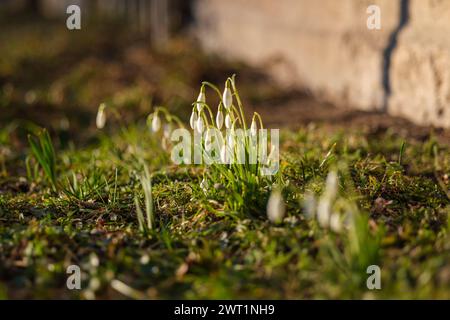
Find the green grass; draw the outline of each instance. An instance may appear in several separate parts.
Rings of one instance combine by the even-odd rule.
[[[121,297],[111,286],[112,280],[119,280],[149,298],[405,298],[446,298],[450,296],[445,281],[448,270],[449,229],[447,218],[450,208],[449,199],[434,178],[434,158],[442,170],[438,175],[449,170],[449,148],[437,145],[437,155],[430,155],[428,144],[410,142],[404,150],[403,163],[407,168],[398,164],[398,155],[402,142],[394,136],[388,134],[375,138],[347,132],[331,135],[324,129],[285,130],[282,139],[282,177],[286,184],[283,192],[287,207],[287,215],[280,224],[269,223],[264,206],[270,190],[262,191],[264,199],[255,199],[261,208],[258,215],[237,215],[228,209],[226,189],[205,195],[199,185],[204,169],[189,166],[177,167],[154,157],[155,148],[146,147],[154,136],[143,126],[125,130],[91,148],[57,151],[58,158],[71,160],[57,162],[57,167],[62,179],[67,178],[73,191],[56,193],[43,180],[27,192],[3,191],[0,196],[0,232],[1,278],[10,296],[45,297]],[[345,163],[355,188],[352,192],[343,177],[340,183],[339,200],[358,204],[358,217],[351,232],[337,233],[322,227],[313,219],[306,218],[302,203],[307,191],[321,194],[328,171],[338,163],[321,164],[330,147],[335,143],[334,160]],[[135,195],[142,194],[143,171],[135,158],[144,158],[152,175],[151,199],[145,206],[146,210],[153,203],[154,211],[149,210],[144,221],[153,221],[152,225],[139,224],[136,214]],[[79,264],[86,275],[81,292],[65,291],[65,268],[72,263]],[[382,290],[376,292],[365,289],[365,271],[367,264],[378,263],[382,270]],[[92,253],[101,261],[98,266],[89,266]],[[96,280],[93,289],[89,284],[93,276]],[[111,144],[123,152],[117,153],[111,149]],[[390,144],[398,146],[398,150],[389,148]],[[153,231],[142,233],[144,227]]]
[[[281,128],[280,147],[280,174],[275,181],[262,181],[254,170],[243,171],[237,167],[213,168],[196,165],[174,165],[161,145],[163,135],[150,132],[145,118],[148,114],[155,111],[145,90],[131,90],[132,85],[119,88],[127,98],[120,102],[113,90],[102,98],[120,117],[109,117],[103,130],[95,129],[96,109],[100,102],[95,99],[95,84],[109,85],[95,72],[86,75],[86,81],[66,83],[84,70],[77,62],[60,77],[46,84],[27,77],[27,83],[40,83],[40,92],[49,93],[58,83],[64,87],[62,103],[37,96],[38,102],[27,107],[25,91],[31,90],[21,77],[21,54],[7,53],[15,59],[13,64],[0,66],[0,71],[14,88],[0,91],[1,110],[9,113],[0,126],[0,292],[1,298],[281,298],[450,298],[450,201],[449,197],[450,145],[442,143],[432,134],[425,140],[401,136],[395,128],[379,133],[357,127],[335,128],[319,125],[297,129]],[[192,80],[175,58],[173,64],[163,66],[172,73],[164,82],[191,89],[186,100],[172,88],[173,100],[164,88],[153,92],[155,101],[165,102],[170,113],[179,115],[186,126],[196,90],[202,79]],[[308,198],[321,199],[326,192],[329,172],[337,172],[338,183],[330,204],[342,219],[345,228],[338,232],[322,224],[305,209]],[[281,189],[286,208],[284,218],[277,223],[270,222],[265,211],[274,182]],[[83,274],[81,291],[66,290],[66,267],[72,264],[80,265]],[[366,288],[366,268],[370,263],[381,266],[382,290],[371,291]],[[48,114],[48,119],[24,119],[9,112],[35,108]],[[85,107],[81,112],[53,117],[52,112],[64,108],[64,102]],[[27,133],[36,131],[36,123],[49,129],[51,138],[45,134],[27,141]],[[47,64],[39,54],[24,49],[27,59]],[[200,184],[206,177],[210,189],[205,193]],[[72,127],[68,131],[60,122],[67,117]],[[239,91],[244,99],[248,87]],[[60,51],[65,47],[55,38]],[[84,102],[93,100],[89,108]]]

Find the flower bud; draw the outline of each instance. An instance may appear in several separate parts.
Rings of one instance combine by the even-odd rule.
[[[202,86],[199,94],[197,100],[197,102],[201,102],[196,104],[197,110],[199,113],[201,112],[203,108],[203,104],[206,102],[206,98],[205,91],[204,87]]]
[[[257,125],[255,119],[253,118],[250,128],[250,132],[251,136],[256,136],[257,132]]]
[[[228,113],[225,118],[225,126],[227,129],[231,128],[232,124],[231,116]]]
[[[273,190],[269,198],[267,205],[267,215],[269,220],[274,223],[280,223],[282,220],[285,214],[285,206],[283,198],[280,190]]]
[[[194,130],[196,127],[197,118],[197,114],[194,109],[190,117],[190,127]]]
[[[204,177],[200,184],[200,187],[206,195],[207,191],[208,192],[209,185],[207,181],[207,179],[206,181]]]
[[[228,161],[227,154],[227,148],[225,144],[223,144],[220,151],[220,157],[222,164],[226,164],[228,162],[227,159]]]
[[[219,106],[219,107],[216,118],[216,123],[217,129],[221,130],[222,127],[224,122],[224,118],[221,106]]]
[[[204,127],[204,122],[202,117],[200,116],[199,116],[196,123],[196,128],[199,134],[200,132],[200,135],[203,131]]]
[[[152,123],[152,131],[154,132],[158,132],[160,130],[161,126],[161,121],[159,117],[157,112],[155,112],[153,116]]]
[[[223,98],[222,96],[223,103],[225,108],[228,109],[231,107],[232,103],[232,95],[231,90],[229,87],[229,85],[227,81],[223,94]]]
[[[106,106],[103,102],[102,104],[100,104],[96,118],[96,125],[98,129],[100,129],[104,128],[106,121],[106,115],[105,110]]]

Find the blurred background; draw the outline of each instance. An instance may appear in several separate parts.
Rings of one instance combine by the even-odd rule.
[[[249,108],[256,108],[268,116],[270,126],[297,126],[315,122],[323,122],[332,125],[360,124],[384,128],[395,126],[414,134],[419,129],[403,119],[408,119],[421,126],[450,127],[450,47],[443,31],[449,28],[450,1],[412,0],[345,0],[341,1],[271,0],[127,0],[0,0],[0,120],[2,125],[33,124],[50,127],[74,139],[90,139],[89,130],[93,128],[93,115],[102,101],[121,109],[124,118],[131,122],[146,116],[154,104],[163,104],[186,118],[201,82],[206,80],[220,84],[234,72]],[[81,8],[81,30],[67,30],[67,6],[75,4]],[[376,4],[381,12],[381,29],[372,31],[367,26],[368,6]]]

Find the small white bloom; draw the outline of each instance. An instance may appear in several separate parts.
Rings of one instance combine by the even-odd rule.
[[[251,136],[256,136],[257,132],[257,125],[255,119],[253,119],[250,127],[250,132]]]
[[[190,117],[190,127],[194,130],[196,127],[197,118],[197,114],[194,109]]]
[[[342,229],[342,223],[340,215],[337,213],[332,213],[330,219],[330,227],[334,232],[339,233]]]
[[[100,129],[104,128],[106,121],[106,115],[105,111],[106,105],[103,103],[99,106],[96,118],[96,125],[98,129]]]
[[[335,198],[336,195],[338,190],[338,177],[336,172],[332,171],[328,174],[326,181],[326,186],[325,191],[326,195],[330,198]]]
[[[317,219],[320,226],[324,228],[328,228],[330,221],[331,202],[330,202],[329,198],[325,197],[322,196],[320,200],[319,201],[317,209]]]
[[[231,107],[232,103],[232,94],[230,88],[227,86],[226,86],[223,93],[223,98],[222,96],[223,103],[225,108],[228,109]]]
[[[206,129],[205,136],[205,142],[210,142],[212,137],[212,133],[213,131],[212,129],[208,129],[207,131]]]
[[[304,210],[305,212],[305,216],[307,219],[311,219],[314,218],[316,209],[316,199],[314,195],[310,192],[308,192],[305,196],[303,203]]]
[[[169,124],[165,124],[163,127],[163,134],[164,138],[169,139],[170,137],[170,135],[172,131],[171,125]]]
[[[202,132],[203,134],[204,126],[204,122],[202,117],[200,115],[197,120],[196,125],[197,132],[201,134]]]
[[[207,193],[209,188],[209,183],[208,185],[207,179],[206,181],[204,177],[200,184],[200,188],[202,189],[205,194]]]
[[[225,126],[227,129],[231,128],[232,124],[231,116],[228,113],[225,118]]]
[[[161,121],[159,117],[157,112],[155,112],[153,116],[152,123],[152,131],[154,132],[158,132],[160,130],[161,126]]]
[[[227,148],[225,144],[223,144],[220,151],[220,157],[222,164],[226,164],[228,161],[227,152]]]
[[[196,106],[199,113],[202,111],[203,107],[203,105],[206,101],[206,97],[204,88],[202,87],[198,96],[197,101],[201,103],[197,103]]]
[[[227,145],[230,149],[231,148],[234,146],[235,138],[233,133],[231,130],[227,136]]]
[[[217,129],[221,130],[222,127],[224,122],[224,118],[223,113],[221,109],[221,107],[219,107],[218,112],[216,118],[216,123]]]
[[[207,129],[205,133],[204,139],[205,143],[205,150],[209,152],[212,148],[212,141],[211,143],[212,138],[212,134],[213,130],[211,129]]]
[[[285,206],[281,191],[277,190],[273,190],[269,198],[267,205],[267,214],[269,221],[274,222],[272,223],[277,223],[281,222],[285,214]]]

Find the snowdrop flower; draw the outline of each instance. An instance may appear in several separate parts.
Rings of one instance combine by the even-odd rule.
[[[303,203],[304,210],[305,212],[305,216],[307,219],[311,219],[314,218],[316,209],[316,199],[314,195],[310,192],[308,192],[305,196]]]
[[[105,111],[106,105],[103,103],[101,103],[98,109],[97,115],[96,118],[96,125],[98,129],[100,129],[104,128],[106,121],[106,115]]]
[[[205,89],[202,85],[200,92],[196,101],[201,103],[198,103],[196,104],[197,110],[199,113],[202,111],[203,107],[203,105],[206,101]]]
[[[332,213],[330,219],[330,227],[334,232],[339,233],[342,229],[342,223],[340,215],[337,213]]]
[[[220,151],[220,157],[222,164],[226,164],[228,162],[227,159],[228,161],[227,154],[227,148],[225,144],[223,144]]]
[[[267,205],[267,214],[269,221],[274,222],[272,223],[277,223],[281,222],[285,214],[285,206],[283,198],[280,190],[273,190],[269,198]]]
[[[153,116],[152,123],[152,131],[154,132],[158,132],[160,130],[161,126],[161,121],[159,117],[157,112],[155,112]]]
[[[253,118],[250,128],[250,132],[251,136],[256,136],[257,132],[257,125],[255,119]]]
[[[227,129],[231,128],[232,124],[231,116],[228,113],[225,118],[225,126]]]
[[[232,147],[233,147],[235,140],[235,139],[233,131],[230,131],[228,135],[227,136],[227,146],[231,148]]]
[[[232,103],[232,95],[231,90],[229,86],[228,81],[226,82],[226,86],[224,90],[222,99],[224,106],[227,110],[231,107]]]
[[[317,219],[320,226],[324,228],[328,228],[330,223],[330,219],[331,203],[330,199],[327,197],[321,197],[318,204],[317,211]]]
[[[207,181],[207,179],[206,181],[204,177],[200,184],[200,187],[206,195],[207,191],[208,192],[209,185]]]
[[[197,120],[196,125],[197,132],[201,134],[203,132],[204,126],[204,122],[202,117],[200,115]]]
[[[221,130],[222,127],[224,122],[224,118],[221,106],[220,104],[219,106],[216,118],[216,123],[217,129]]]
[[[196,127],[197,118],[197,114],[194,109],[190,117],[190,127],[194,130]]]
[[[212,141],[211,143],[212,138],[212,134],[213,130],[211,129],[207,129],[205,135],[205,150],[209,152],[212,148]]]
[[[163,135],[165,139],[169,139],[170,137],[170,136],[172,129],[170,124],[165,124],[163,128]]]
[[[324,196],[328,196],[330,198],[335,198],[338,190],[338,177],[336,173],[337,172],[331,171],[328,175],[326,181],[326,187],[325,191],[326,195]]]

